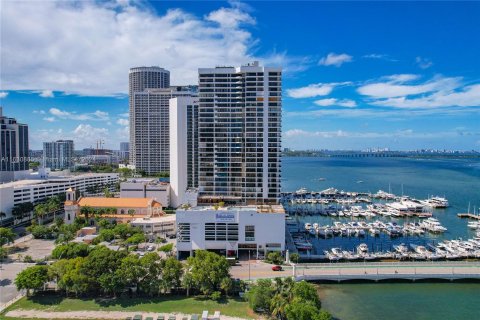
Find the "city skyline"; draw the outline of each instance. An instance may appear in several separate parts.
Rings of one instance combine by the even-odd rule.
[[[480,150],[480,131],[477,124],[480,116],[479,44],[471,41],[480,30],[475,18],[480,12],[479,3],[466,3],[462,6],[446,3],[393,3],[312,3],[296,7],[291,3],[241,2],[211,2],[199,4],[188,2],[144,2],[140,5],[84,2],[76,6],[52,2],[20,4],[5,2],[2,9],[2,32],[5,45],[1,48],[2,67],[0,102],[5,114],[29,125],[31,132],[30,149],[41,149],[42,142],[73,138],[79,149],[95,146],[95,141],[102,137],[107,148],[117,149],[120,141],[128,141],[128,68],[139,66],[159,66],[172,72],[172,85],[197,84],[198,68],[220,65],[243,65],[257,59],[265,66],[280,66],[284,68],[283,117],[283,147],[297,149],[362,149],[378,147],[399,150],[424,149]],[[32,21],[58,37],[59,41],[51,41],[37,33],[38,41],[32,43],[30,26],[17,18],[19,14],[30,16]],[[108,30],[88,41],[92,30],[103,30],[110,23],[116,23],[115,34],[121,39],[134,41],[126,48],[122,41],[115,42]],[[92,21],[91,30],[75,21],[65,21],[66,13]],[[72,43],[54,26],[59,23],[79,41]],[[144,33],[136,24],[147,17],[150,33]],[[94,44],[104,40],[107,50],[97,50]],[[35,44],[36,56],[28,55],[30,51],[23,48]]]

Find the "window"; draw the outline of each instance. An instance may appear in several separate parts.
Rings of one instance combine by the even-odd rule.
[[[215,223],[206,223],[205,226],[205,241],[215,241]]]
[[[180,242],[190,242],[190,224],[188,223],[180,223],[178,224],[177,233],[177,241]]]
[[[255,241],[255,226],[253,225],[246,225],[245,228],[245,241]]]

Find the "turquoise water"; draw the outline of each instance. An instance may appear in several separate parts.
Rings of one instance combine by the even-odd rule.
[[[455,215],[459,212],[466,212],[470,201],[472,211],[474,205],[478,208],[480,204],[480,161],[476,159],[453,159],[443,160],[392,158],[283,158],[283,191],[294,191],[302,187],[317,191],[332,187],[346,191],[375,192],[380,189],[388,191],[390,186],[392,192],[399,195],[403,193],[416,198],[423,199],[431,195],[445,196],[450,202],[450,207],[442,210],[434,210],[434,214],[448,230],[443,236],[430,236],[414,239],[401,238],[393,241],[418,242],[430,242],[444,238],[470,237],[474,234],[466,227],[467,221],[460,219]],[[343,320],[384,319],[394,320],[415,319],[429,320],[446,319],[480,319],[480,283],[378,283],[376,284],[348,284],[320,285],[320,294],[324,308],[332,313],[337,318]],[[376,249],[383,245],[388,249],[391,239],[346,239],[338,238],[329,240],[319,239],[313,240],[316,247],[320,249],[335,242],[336,246],[352,249],[359,241],[368,242]],[[304,221],[329,223],[330,218],[308,216],[299,218]],[[323,177],[326,181],[318,181]],[[357,183],[360,179],[364,183]]]
[[[480,284],[472,283],[405,283],[383,284],[352,284],[330,285],[319,285],[322,307],[331,312],[334,317],[341,320],[365,320],[378,319],[401,320],[455,320],[480,319]]]

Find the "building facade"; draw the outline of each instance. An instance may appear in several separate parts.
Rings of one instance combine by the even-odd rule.
[[[199,162],[199,202],[216,202],[221,201],[247,203],[277,203],[280,197],[281,179],[281,123],[282,101],[282,68],[264,67],[256,62],[240,67],[199,68],[198,142]]]
[[[43,163],[44,167],[49,168],[53,170],[58,170],[69,169],[73,167],[74,149],[74,144],[73,140],[60,140],[52,142],[43,142]]]
[[[196,96],[196,87],[170,87],[159,89],[146,89],[141,92],[136,92],[132,93],[133,96],[131,109],[133,116],[130,129],[131,141],[130,157],[137,170],[144,171],[149,174],[153,174],[170,171],[170,143],[169,120],[169,101],[172,97],[189,96]]]
[[[2,224],[8,225],[13,223],[12,208],[17,205],[28,202],[35,203],[40,202],[50,197],[65,194],[66,190],[70,188],[75,188],[82,193],[86,192],[88,188],[100,185],[111,186],[111,191],[114,191],[114,185],[119,182],[119,176],[115,173],[87,173],[87,174],[64,176],[58,176],[46,178],[23,180],[0,184],[0,212],[5,212],[7,216],[2,219]]]
[[[151,198],[115,198],[93,197],[81,197],[77,200],[76,198],[75,189],[71,188],[66,191],[65,212],[64,220],[66,224],[72,224],[77,216],[88,219],[87,223],[94,226],[97,214],[90,212],[88,216],[85,212],[81,209],[87,207],[93,211],[101,212],[101,217],[123,223],[130,222],[135,219],[142,218],[149,218],[158,217],[164,214],[161,204]]]
[[[137,67],[129,69],[129,121],[130,123],[129,162],[134,165],[137,163],[136,158],[137,154],[141,154],[141,149],[145,145],[137,145],[137,143],[141,143],[145,138],[146,133],[142,131],[141,120],[143,108],[135,105],[135,93],[144,91],[147,89],[152,89],[169,88],[170,84],[170,72],[162,68],[155,66],[150,67]]]
[[[119,157],[122,161],[128,161],[129,157],[129,142],[120,142]]]
[[[175,208],[183,204],[187,203],[186,194],[187,190],[198,188],[198,97],[178,97],[170,99],[169,115],[170,127],[170,169],[171,197],[171,205]]]
[[[16,119],[3,116],[3,110],[0,106],[0,182],[6,182],[15,180],[15,172],[17,172],[29,170],[29,138],[28,125],[18,123]]]
[[[285,213],[283,207],[279,205],[262,205],[258,206],[240,206],[219,208],[209,207],[197,207],[185,209],[177,209],[176,213],[177,233],[177,254],[181,257],[191,256],[194,250],[210,250],[226,256],[234,256],[238,257],[243,254],[249,254],[253,257],[266,256],[268,252],[273,251],[283,252],[285,248]]]
[[[158,181],[160,180],[153,178],[134,178],[120,183],[120,198],[151,198],[161,203],[165,207],[170,207],[170,184],[167,182]]]

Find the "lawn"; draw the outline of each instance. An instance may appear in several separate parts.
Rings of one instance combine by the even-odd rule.
[[[201,314],[203,310],[213,311],[218,310],[224,315],[246,318],[256,318],[246,302],[239,298],[233,298],[218,302],[197,297],[171,296],[156,298],[129,298],[107,299],[80,299],[66,298],[56,295],[37,295],[35,296],[21,299],[8,308],[2,315],[9,311],[18,309],[29,310],[38,310],[64,312],[67,311],[128,311],[149,312],[168,313],[179,312],[187,314]],[[9,320],[14,318],[4,318]]]

